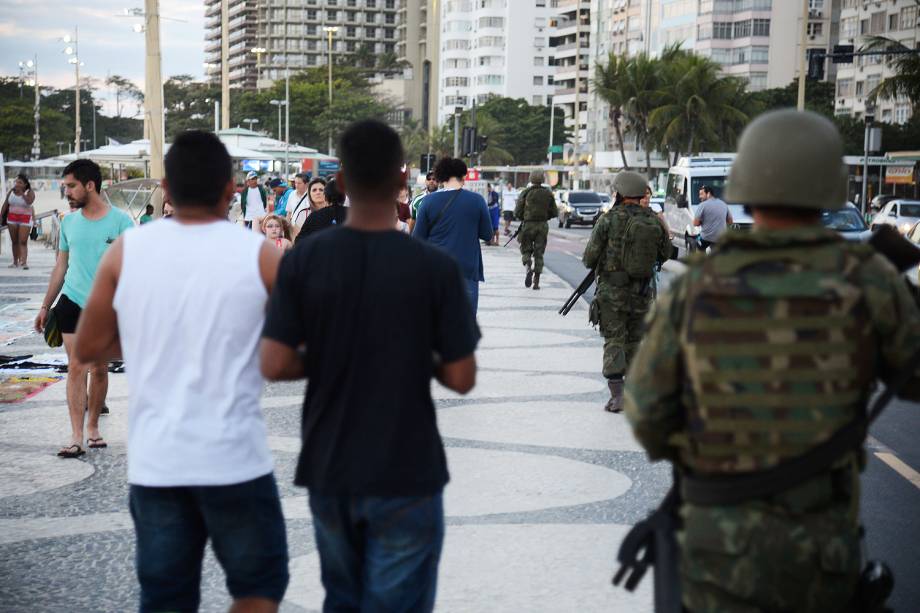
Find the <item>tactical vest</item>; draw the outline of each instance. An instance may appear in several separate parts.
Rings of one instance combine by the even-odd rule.
[[[524,198],[524,204],[523,221],[531,221],[544,222],[550,218],[549,211],[554,202],[554,197],[551,191],[540,186],[530,186],[519,197]]]
[[[625,272],[631,279],[649,279],[653,273],[653,268],[657,261],[659,242],[663,233],[663,229],[657,217],[649,210],[636,205],[616,205],[605,214],[613,217],[602,265],[602,273]]]
[[[877,341],[857,272],[873,253],[870,247],[838,242],[823,245],[793,248],[728,249],[703,259],[699,276],[689,285],[680,334],[689,384],[682,400],[687,410],[686,427],[670,441],[680,447],[682,463],[697,473],[735,473],[762,470],[799,455],[825,439],[863,410],[875,370]]]

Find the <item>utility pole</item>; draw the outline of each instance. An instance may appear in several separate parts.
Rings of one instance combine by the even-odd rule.
[[[328,76],[328,105],[331,118],[331,112],[333,100],[333,36],[338,30],[338,26],[326,26],[322,29],[327,33],[327,54]],[[333,155],[333,145],[332,126],[330,122],[328,137],[327,155]]]
[[[552,167],[552,160],[553,154],[552,150],[554,137],[554,115],[555,106],[551,98],[550,100],[550,106],[551,116],[549,137],[548,156],[548,165]]]
[[[289,114],[290,106],[289,70],[288,61],[288,56],[285,54],[285,140],[285,169],[282,178],[286,180],[289,174],[289,142],[290,112]]]
[[[462,112],[462,107],[457,106],[459,107],[455,107],[454,118],[454,158],[460,158],[460,116]]]
[[[806,70],[807,62],[807,30],[809,14],[809,0],[802,0],[803,4],[802,24],[800,35],[800,46],[798,78],[798,89],[797,108],[800,112],[805,110],[805,85],[807,69]]]
[[[229,68],[229,0],[221,0],[221,123],[222,129],[227,130],[230,126],[230,91]]]
[[[150,177],[154,179],[162,179],[165,173],[164,166],[164,145],[165,125],[163,107],[163,88],[161,70],[160,31],[159,0],[145,0],[145,47],[146,51],[145,78],[145,110],[148,121],[150,145]]]

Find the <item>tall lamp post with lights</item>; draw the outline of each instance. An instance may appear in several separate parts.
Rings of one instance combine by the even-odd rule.
[[[34,127],[33,144],[31,152],[31,156],[33,161],[39,160],[41,155],[40,136],[40,93],[38,79],[37,66],[38,62],[36,53],[34,60],[20,61],[19,64],[20,71],[27,77],[26,84],[33,87],[35,96],[34,105]]]
[[[335,26],[327,26],[322,29],[327,35],[327,54],[328,76],[328,104],[331,118],[333,95],[332,91],[333,83],[333,35],[337,33],[339,28]],[[333,146],[332,125],[330,121],[328,137],[327,150],[328,155],[333,155]]]
[[[74,66],[75,72],[75,122],[74,153],[79,154],[81,149],[80,100],[80,67],[84,64],[79,60],[78,43],[78,30],[75,26],[73,36],[66,35],[60,40],[67,45],[62,51],[68,56],[68,62]]]
[[[250,49],[250,52],[255,54],[257,59],[257,65],[256,88],[258,92],[261,88],[261,55],[267,52],[266,48],[257,46]]]

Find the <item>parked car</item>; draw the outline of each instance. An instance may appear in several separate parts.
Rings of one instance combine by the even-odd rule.
[[[822,212],[822,222],[825,227],[836,231],[843,237],[847,239],[856,241],[867,240],[871,232],[868,227],[859,210],[852,205],[848,203],[845,207],[839,210],[826,210]]]
[[[871,199],[870,204],[870,209],[880,209],[889,203],[889,202],[898,198],[897,196],[889,194],[878,194]]]
[[[649,203],[650,208],[657,214],[664,212],[664,207],[665,197],[651,197]]]
[[[597,193],[601,199],[602,204],[601,209],[601,214],[605,213],[609,210],[612,205],[612,199],[610,193],[601,192],[597,192]]]
[[[920,200],[896,199],[887,203],[884,207],[872,220],[870,228],[873,230],[877,229],[881,224],[893,225],[903,234],[907,234],[911,229],[920,219]]]
[[[598,193],[591,191],[569,191],[559,193],[559,226],[569,228],[573,225],[594,225],[602,211],[603,201]]]

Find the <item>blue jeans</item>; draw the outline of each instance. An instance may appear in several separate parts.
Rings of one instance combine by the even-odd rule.
[[[479,282],[480,283],[478,279],[465,279],[467,284],[467,292],[472,307],[474,318],[477,314],[478,310]]]
[[[328,495],[310,492],[309,502],[313,518],[316,541],[321,563],[321,579],[326,592],[323,613],[353,611],[365,613],[385,612],[431,612],[434,606],[438,567],[444,534],[444,519],[441,493],[427,497],[380,497]]]
[[[140,612],[197,611],[200,603],[200,583],[204,550],[209,537],[216,556],[225,572],[228,590],[234,599],[259,597],[281,602],[288,583],[288,560],[285,525],[274,475],[270,473],[254,480],[226,486],[166,487],[130,486],[130,509],[136,532],[136,566],[141,589]]]

